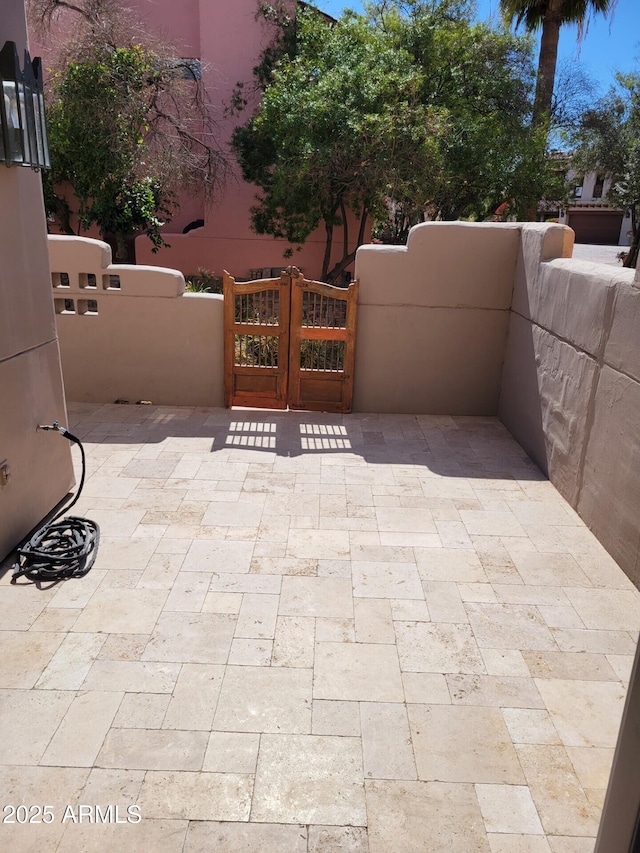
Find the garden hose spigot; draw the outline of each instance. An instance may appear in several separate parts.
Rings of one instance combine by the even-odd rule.
[[[37,431],[43,430],[44,431],[56,431],[73,443],[80,444],[79,439],[68,431],[66,428],[60,426],[58,421],[56,420],[51,424],[38,425],[36,428]]]

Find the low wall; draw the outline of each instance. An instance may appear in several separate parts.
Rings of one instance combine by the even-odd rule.
[[[111,251],[106,243],[86,238],[51,236],[49,240],[50,265],[66,395],[69,400],[83,402],[112,402],[121,399],[133,402],[148,400],[159,405],[223,406],[223,301],[221,295],[184,293],[184,277],[177,271],[156,267],[111,265]]]
[[[354,411],[476,415],[496,415],[521,226],[484,223],[426,223],[411,230],[406,247],[363,246],[357,252],[356,275],[360,282],[354,387]]]
[[[518,226],[456,223],[429,223],[412,230],[407,247],[365,246],[357,254],[357,273],[361,280],[356,357],[354,411],[466,414],[496,414],[520,230]],[[223,303],[221,295],[184,294],[184,281],[180,272],[156,267],[113,265],[108,245],[86,238],[52,236],[49,243],[54,297],[67,398],[76,401],[101,402],[149,400],[162,405],[223,405]]]
[[[640,585],[640,480],[637,467],[640,452],[640,278],[631,270],[561,258],[573,233],[561,226],[523,226],[506,351],[499,411],[501,419],[636,584]]]

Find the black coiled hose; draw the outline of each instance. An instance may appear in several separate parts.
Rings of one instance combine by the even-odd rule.
[[[82,471],[80,483],[76,495],[70,504],[64,507],[47,523],[37,530],[25,544],[17,549],[18,559],[13,567],[12,584],[22,575],[34,582],[54,582],[74,577],[81,577],[87,574],[95,562],[99,541],[99,526],[91,520],[74,516],[61,517],[64,513],[69,511],[79,499],[84,484],[86,469],[86,462],[84,449],[80,440],[55,422],[50,426],[43,426],[38,429],[58,431],[62,435],[80,448],[82,463]]]

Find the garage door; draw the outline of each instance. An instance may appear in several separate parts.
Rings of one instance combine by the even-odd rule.
[[[575,243],[581,243],[607,245],[618,245],[623,216],[623,212],[609,212],[578,212],[569,214],[568,225],[575,231]]]

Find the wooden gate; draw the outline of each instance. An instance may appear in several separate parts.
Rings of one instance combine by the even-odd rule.
[[[297,268],[289,267],[279,278],[240,283],[224,272],[225,405],[284,409],[288,408],[334,412],[349,412],[352,403],[358,282],[351,283],[347,289],[305,279]]]
[[[287,407],[287,395],[291,276],[283,272],[279,279],[267,279],[238,284],[228,273],[224,272],[224,351],[225,373],[225,405],[283,409]]]

